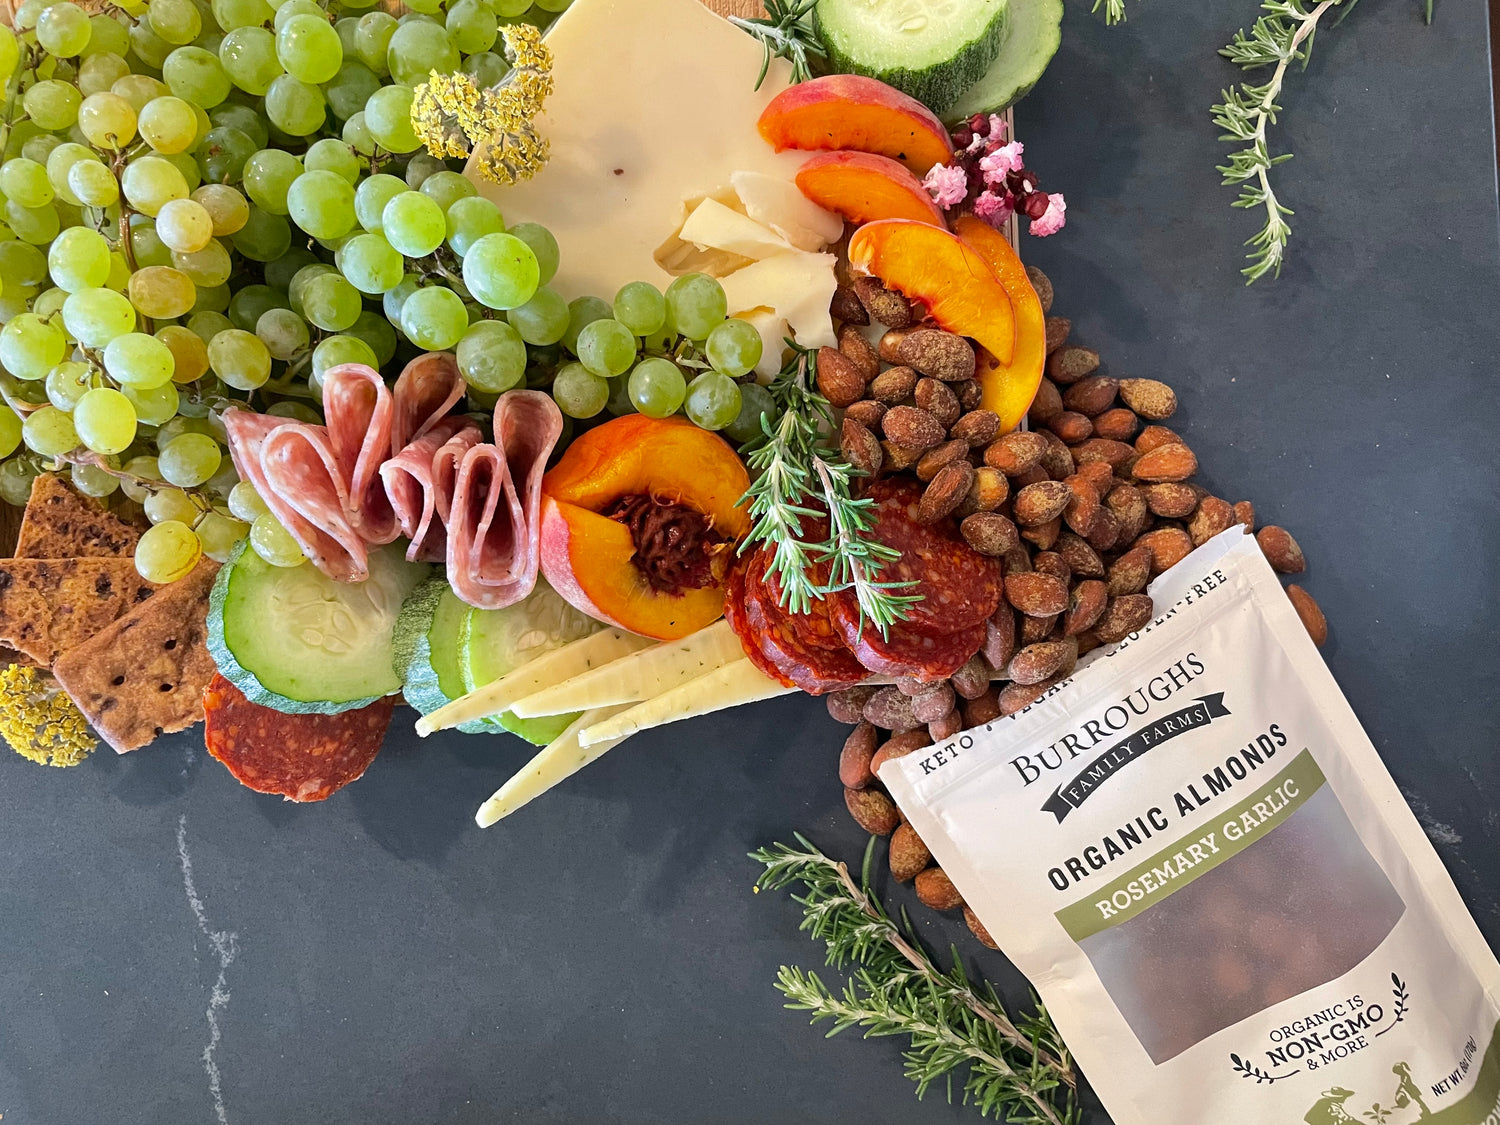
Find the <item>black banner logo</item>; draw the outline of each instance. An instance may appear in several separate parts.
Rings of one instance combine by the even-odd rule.
[[[1092,793],[1122,768],[1168,740],[1230,714],[1223,702],[1223,692],[1200,697],[1190,706],[1156,720],[1137,731],[1096,758],[1069,782],[1058,787],[1042,806],[1044,810],[1053,813],[1060,824],[1073,809],[1078,808]]]

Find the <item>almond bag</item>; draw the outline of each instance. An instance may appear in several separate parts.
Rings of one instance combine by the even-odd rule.
[[[1150,588],[1160,615],[1150,625],[1094,658],[1028,709],[882,766],[880,778],[988,931],[1033,984],[1117,1125],[1366,1125],[1495,1125],[1500,1122],[1500,968],[1432,847],[1310,640],[1254,539],[1237,526],[1198,549]]]

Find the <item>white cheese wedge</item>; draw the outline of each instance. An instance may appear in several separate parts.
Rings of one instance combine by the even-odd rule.
[[[769,308],[787,322],[798,344],[811,348],[834,345],[835,337],[829,307],[836,288],[834,255],[792,251],[755,262],[721,279],[731,313],[760,308]]]
[[[614,742],[645,730],[729,708],[796,692],[798,688],[785,686],[766,676],[747,658],[742,658],[671,690],[586,727],[579,732],[579,744],[585,747]]]
[[[617,706],[588,711],[572,724],[556,739],[541,750],[480,807],[475,818],[480,827],[489,827],[549,790],[623,741],[626,736],[617,739],[600,741],[586,748],[579,744],[579,734],[588,727],[604,721],[625,708]]]
[[[757,260],[792,250],[792,245],[770,228],[710,197],[700,202],[688,217],[678,237],[701,248],[713,248]]]
[[[471,168],[470,176],[481,192],[498,204],[508,222],[533,221],[548,227],[559,241],[561,264],[551,285],[568,299],[588,294],[610,299],[627,281],[646,280],[665,288],[672,278],[654,259],[654,252],[681,223],[681,200],[726,186],[736,171],[757,172],[790,184],[805,154],[776,152],[757,132],[756,121],[768,102],[788,84],[789,65],[778,58],[758,91],[754,87],[762,60],[760,44],[695,0],[575,0],[547,32],[546,41],[554,56],[554,88],[536,125],[551,144],[551,158],[533,179],[506,188],[488,181]]]
[[[785,340],[791,334],[786,320],[769,307],[759,307],[746,311],[734,313],[735,318],[744,320],[757,329],[762,341],[762,356],[755,368],[758,382],[763,384],[772,380],[782,369],[788,349]]]
[[[749,170],[736,170],[731,177],[731,184],[748,217],[770,228],[785,239],[795,248],[808,251],[820,250],[843,237],[844,223],[842,217],[817,205],[805,197],[795,183],[780,177]]]

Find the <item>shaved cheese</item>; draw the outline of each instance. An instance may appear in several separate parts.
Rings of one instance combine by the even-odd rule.
[[[519,717],[529,718],[647,700],[744,656],[743,646],[727,622],[722,619],[682,639],[660,643],[548,687],[511,702],[508,708]]]
[[[475,818],[480,827],[489,827],[555,786],[585,766],[596,760],[628,736],[597,742],[586,748],[580,746],[579,735],[586,727],[604,721],[626,708],[617,706],[590,710],[563,731],[560,736],[541,750],[480,807]]]
[[[845,227],[842,217],[817,205],[805,197],[796,184],[780,177],[743,169],[732,173],[731,183],[742,207],[751,219],[770,228],[800,250],[817,251],[841,238]]]
[[[788,242],[769,228],[709,197],[702,201],[688,217],[679,234],[680,238],[702,248],[712,248],[758,260],[793,249]]]
[[[463,723],[496,715],[512,709],[512,704],[520,698],[609,664],[657,643],[651,639],[610,627],[541,655],[495,681],[473,691],[419,719],[416,725],[417,734],[424,737],[436,731],[455,727]]]
[[[835,337],[829,307],[837,285],[834,273],[835,255],[793,251],[755,262],[721,279],[731,313],[763,307],[773,309],[778,316],[786,320],[798,344],[810,348],[834,345]]]
[[[588,726],[580,732],[579,743],[585,747],[615,742],[634,733],[744,704],[777,697],[797,691],[796,686],[785,686],[765,675],[747,658],[742,658],[608,718]]]
[[[788,348],[785,341],[791,332],[786,320],[769,307],[759,307],[747,311],[735,312],[734,318],[743,320],[755,327],[762,340],[762,356],[754,369],[759,383],[766,383],[772,380],[782,369]]]

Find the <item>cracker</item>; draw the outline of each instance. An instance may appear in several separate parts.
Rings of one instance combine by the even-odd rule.
[[[42,666],[50,666],[60,653],[87,640],[150,597],[160,587],[140,577],[131,558],[116,558],[0,559],[0,642],[19,650]]]
[[[183,730],[204,718],[202,696],[216,669],[206,647],[208,596],[219,566],[206,558],[186,577],[157,591],[150,599],[80,645],[64,653],[54,664],[53,674],[104,740],[121,753],[143,747],[161,734]]]
[[[15,551],[16,558],[64,559],[69,558],[114,558],[132,556],[141,534],[139,530],[76,492],[58,476],[45,473],[36,477],[24,514]]]

